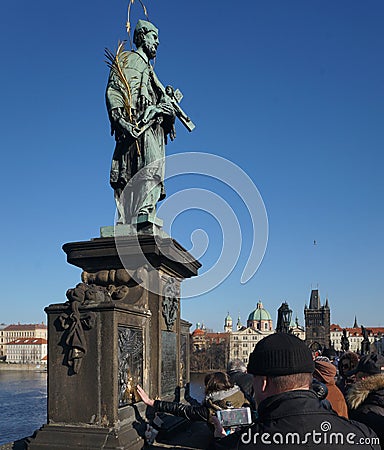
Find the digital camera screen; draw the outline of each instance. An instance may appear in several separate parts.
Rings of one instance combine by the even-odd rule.
[[[251,417],[250,408],[246,407],[247,408],[230,409],[217,411],[217,416],[222,426],[225,427],[247,425],[251,423]]]

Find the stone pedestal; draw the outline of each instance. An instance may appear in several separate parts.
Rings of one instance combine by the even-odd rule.
[[[29,449],[69,450],[76,449],[141,449],[144,442],[142,438],[146,427],[145,406],[138,398],[135,386],[139,382],[152,397],[172,398],[189,379],[189,323],[180,319],[180,283],[185,278],[197,275],[200,265],[175,240],[147,234],[146,235],[99,238],[84,242],[68,243],[63,246],[68,262],[83,269],[82,282],[67,292],[68,302],[61,304],[54,304],[47,307],[49,348],[48,357],[48,424],[43,427],[29,445]]]

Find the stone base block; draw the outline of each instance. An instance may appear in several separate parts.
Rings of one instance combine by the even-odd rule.
[[[115,450],[138,450],[143,448],[144,441],[137,433],[133,427],[122,427],[118,431],[114,428],[107,428],[88,426],[80,426],[60,425],[46,424],[38,432],[35,438],[31,438],[30,442],[28,446],[28,450]]]

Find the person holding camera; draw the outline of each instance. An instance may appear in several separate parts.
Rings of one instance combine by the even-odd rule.
[[[356,449],[357,443],[361,448],[380,449],[378,438],[370,428],[358,422],[351,421],[337,415],[331,408],[321,401],[311,387],[314,364],[311,351],[302,340],[291,334],[283,333],[275,333],[259,341],[249,358],[247,371],[253,375],[256,401],[258,405],[258,418],[253,425],[225,437],[220,422],[215,420],[215,436],[223,436],[215,441],[215,449],[228,449],[247,450],[268,448],[273,449],[330,448],[335,449]]]
[[[247,373],[247,369],[245,364],[240,358],[236,358],[229,361],[227,367],[227,373],[232,383],[238,385],[244,394],[244,395],[250,404],[252,409],[256,410],[256,403],[254,398],[253,377],[252,375]]]
[[[141,386],[137,386],[137,390],[141,398],[145,404],[155,409],[155,412],[162,412],[182,417],[191,421],[204,421],[211,425],[213,430],[211,417],[216,416],[218,411],[225,410],[229,410],[233,411],[243,407],[249,407],[249,404],[239,386],[233,384],[226,373],[222,372],[217,372],[206,375],[205,379],[205,399],[201,405],[191,405],[175,402],[171,402],[151,399]]]

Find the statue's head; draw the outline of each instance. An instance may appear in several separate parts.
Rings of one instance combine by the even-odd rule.
[[[174,95],[174,90],[173,86],[169,85],[168,85],[165,87],[165,91],[168,96],[173,97]]]
[[[141,47],[149,59],[153,59],[156,55],[159,43],[158,34],[158,29],[150,22],[143,20],[139,20],[135,28],[134,32],[133,41],[135,45],[138,49]]]

